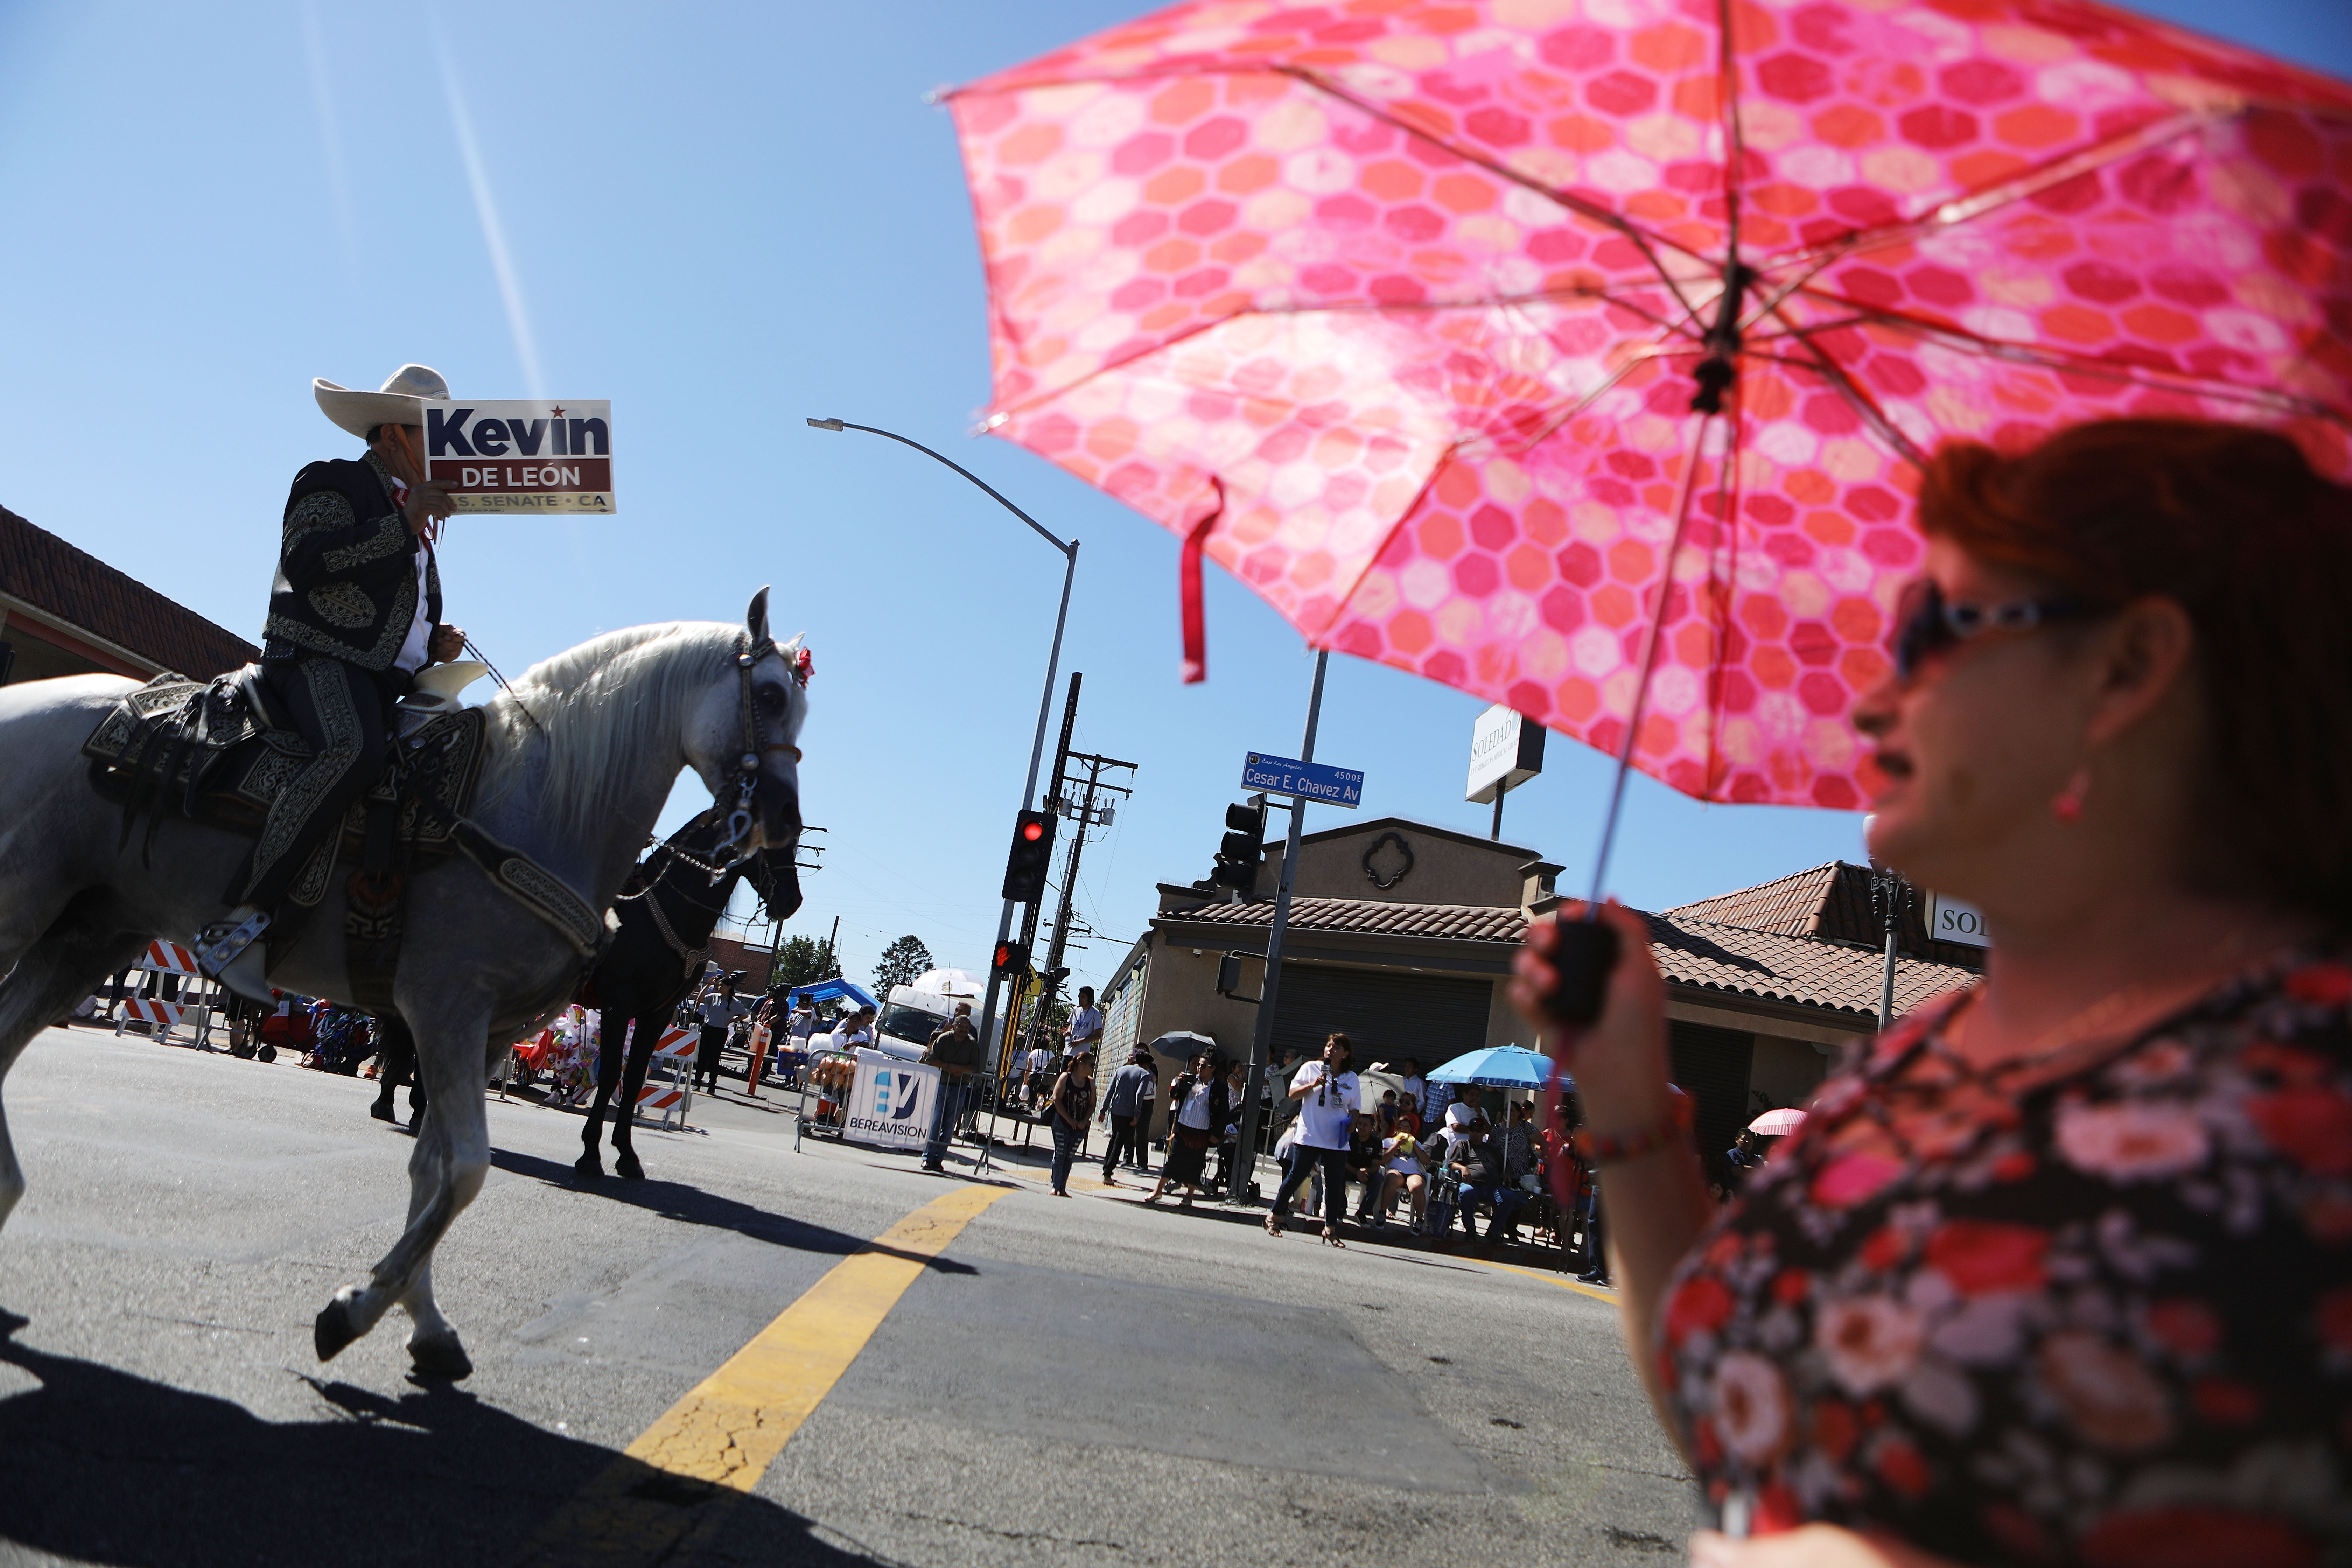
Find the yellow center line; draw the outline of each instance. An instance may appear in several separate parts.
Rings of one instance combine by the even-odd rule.
[[[544,1525],[520,1560],[523,1563],[648,1563],[664,1560],[688,1532],[688,1550],[712,1535],[730,1504],[748,1493],[845,1373],[909,1286],[975,1216],[1007,1193],[1006,1188],[967,1185],[909,1214],[825,1274],[745,1346],[676,1403]]]
[[[1560,1278],[1553,1274],[1487,1259],[1467,1258],[1462,1260],[1479,1263],[1487,1268],[1518,1274],[1545,1282],[1612,1304],[1618,1301],[1617,1294],[1612,1290],[1589,1285],[1580,1281]]]

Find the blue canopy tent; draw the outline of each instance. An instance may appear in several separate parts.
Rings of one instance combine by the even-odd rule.
[[[867,992],[839,975],[793,988],[788,994],[788,1005],[796,1007],[805,1003],[812,1004],[838,999],[848,999],[863,1008],[878,1010],[878,1005]]]

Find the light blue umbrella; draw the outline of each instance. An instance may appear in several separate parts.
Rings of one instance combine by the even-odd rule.
[[[1467,1083],[1502,1089],[1539,1089],[1549,1081],[1554,1066],[1549,1058],[1516,1046],[1479,1049],[1457,1058],[1425,1074],[1430,1082]],[[1572,1088],[1572,1084],[1563,1078],[1562,1088]]]

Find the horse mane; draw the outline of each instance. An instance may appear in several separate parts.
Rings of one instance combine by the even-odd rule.
[[[712,622],[672,622],[607,632],[530,667],[513,687],[486,702],[490,731],[478,799],[484,807],[496,804],[529,779],[535,783],[548,817],[562,829],[589,822],[617,793],[661,730],[677,725],[683,708],[733,668],[740,627]]]

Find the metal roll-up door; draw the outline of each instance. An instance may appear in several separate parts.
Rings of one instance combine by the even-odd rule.
[[[1696,1135],[1699,1151],[1711,1173],[1721,1164],[1723,1155],[1750,1118],[1747,1110],[1754,1040],[1751,1033],[1676,1021],[1670,1021],[1670,1049],[1675,1082],[1696,1100]]]
[[[1284,963],[1273,1032],[1273,1049],[1277,1059],[1286,1052],[1318,1056],[1328,1034],[1338,1029],[1349,1037],[1357,1067],[1412,1056],[1424,1070],[1484,1046],[1492,994],[1491,982],[1407,973]]]

